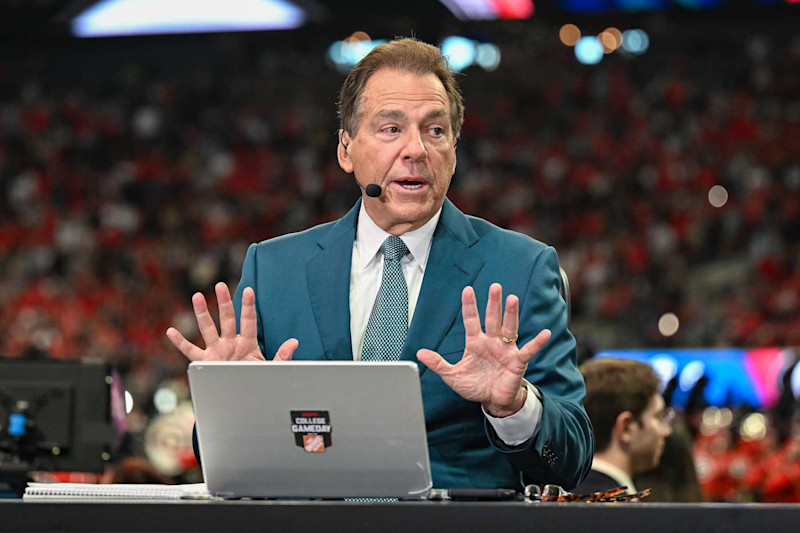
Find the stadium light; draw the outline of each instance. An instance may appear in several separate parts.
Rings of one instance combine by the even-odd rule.
[[[696,360],[687,364],[679,376],[679,386],[682,391],[689,392],[698,382],[705,372],[705,365],[702,361]]]
[[[287,0],[227,0],[223,2],[204,0],[103,0],[80,13],[72,22],[72,33],[79,37],[94,37],[219,32],[293,29],[301,26],[306,20],[305,12]]]
[[[475,62],[482,68],[487,71],[493,71],[498,68],[501,60],[501,53],[500,49],[497,45],[490,43],[482,43],[477,45],[476,50]]]
[[[638,54],[644,54],[649,47],[649,42],[650,42],[648,34],[645,31],[638,29],[627,30],[623,33],[622,48],[629,53]]]
[[[326,56],[340,72],[347,72],[374,48],[387,42],[386,40],[358,39],[348,39],[334,42],[329,48]]]
[[[444,39],[441,46],[442,53],[446,58],[451,68],[457,71],[463,70],[474,63],[476,56],[476,43],[473,41],[464,37],[456,36],[451,36]]]
[[[583,64],[592,65],[597,64],[603,59],[603,48],[597,37],[591,36],[581,37],[575,47],[575,53],[577,60]]]
[[[525,19],[529,18],[534,14],[535,6],[533,0],[440,0],[443,5],[460,20],[483,20],[506,19]]]
[[[129,391],[125,390],[124,392],[125,404],[125,410],[126,414],[130,414],[132,412],[134,405],[134,400],[132,395]]]
[[[662,382],[662,387],[669,383],[677,374],[678,364],[674,357],[666,353],[662,353],[653,357],[650,362],[656,372],[659,376]]]

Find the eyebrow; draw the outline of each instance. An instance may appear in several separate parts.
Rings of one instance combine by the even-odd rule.
[[[375,119],[383,119],[402,120],[407,118],[407,116],[402,110],[382,110],[376,114]],[[426,114],[424,118],[425,120],[447,117],[447,112],[443,109],[434,109]]]
[[[375,118],[380,119],[393,119],[398,120],[406,118],[406,114],[402,111],[398,110],[383,110],[377,113]]]

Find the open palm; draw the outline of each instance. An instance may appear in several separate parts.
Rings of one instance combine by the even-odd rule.
[[[458,394],[467,400],[480,402],[490,414],[504,416],[515,413],[524,401],[522,382],[529,361],[546,343],[551,335],[549,330],[544,330],[520,349],[516,343],[519,319],[519,301],[515,295],[508,296],[504,315],[502,309],[502,287],[496,283],[490,287],[486,310],[485,333],[481,325],[474,290],[467,286],[462,293],[462,312],[465,329],[465,351],[460,361],[454,365],[447,362],[436,352],[423,349],[418,352],[417,358],[435,372]]]
[[[235,313],[229,290],[225,283],[220,282],[215,287],[219,310],[220,329],[218,330],[209,312],[205,298],[200,292],[193,295],[192,302],[199,330],[206,346],[204,350],[187,340],[178,330],[172,327],[167,330],[167,338],[191,361],[265,361],[258,344],[257,333],[257,320],[254,291],[249,287],[244,289],[242,297],[241,328],[238,335],[236,331]],[[275,360],[290,360],[299,343],[296,339],[289,339],[282,344],[275,355]]]

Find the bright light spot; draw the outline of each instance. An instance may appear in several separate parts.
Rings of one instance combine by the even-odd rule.
[[[623,39],[622,44],[622,48],[626,51],[635,54],[644,54],[649,47],[649,36],[642,30],[637,29],[633,30],[626,30],[622,35]]]
[[[444,39],[441,47],[442,53],[447,59],[448,63],[453,70],[460,71],[471,65],[476,60],[476,46],[474,41],[460,36],[452,36]]]
[[[345,60],[349,64],[354,65],[366,56],[371,50],[377,46],[377,43],[373,41],[353,40],[344,40],[341,45],[341,51]]]
[[[727,190],[723,187],[719,185],[715,185],[709,190],[708,195],[708,200],[711,205],[716,208],[720,208],[726,204],[728,200],[728,194]]]
[[[662,315],[658,322],[658,327],[659,331],[663,336],[668,337],[672,336],[678,331],[679,327],[679,322],[678,318],[675,314],[670,312]]]
[[[763,414],[759,413],[753,413],[744,418],[740,428],[740,433],[745,440],[758,440],[763,439],[766,435],[767,430],[766,425],[766,420]]]
[[[176,393],[172,389],[166,388],[159,388],[154,395],[154,405],[159,412],[164,414],[173,412],[176,408],[178,404],[178,398]]]
[[[337,41],[332,43],[328,50],[328,56],[335,64],[339,65],[344,63],[345,61],[344,55],[342,51],[342,41]]]
[[[134,405],[134,401],[132,396],[130,392],[126,390],[124,394],[125,398],[125,406],[126,414],[130,414],[132,412]]]
[[[729,426],[733,421],[733,412],[728,408],[726,407],[719,410],[719,424],[724,427]]]
[[[605,54],[609,54],[613,52],[617,49],[617,41],[614,35],[608,32],[609,31],[605,31],[598,35],[598,39],[603,47],[603,51]]]
[[[800,363],[795,365],[790,376],[790,386],[795,399],[800,400]]]
[[[367,35],[363,32],[356,32],[343,41],[336,41],[328,49],[327,56],[340,72],[347,72],[373,49],[378,46],[385,43],[387,40],[363,40],[362,37]]]
[[[719,408],[711,406],[703,410],[702,417],[701,431],[706,435],[714,433],[719,426],[720,419]]]
[[[191,0],[104,0],[86,9],[72,21],[72,32],[79,37],[102,37],[107,36],[232,31],[272,30],[297,28],[305,22],[305,14],[299,7],[282,0],[227,0],[223,2],[214,2]]]
[[[497,45],[490,43],[482,43],[477,46],[476,53],[475,62],[485,70],[488,71],[493,71],[497,69],[501,60],[501,53],[499,48]]]
[[[535,6],[533,0],[505,0],[501,1],[493,0],[440,0],[459,20],[482,20],[505,19],[521,19],[530,18],[535,11]]]
[[[609,27],[602,33],[606,33],[613,37],[615,42],[614,49],[618,49],[622,46],[623,42],[623,36],[622,32],[618,29],[614,27]]]
[[[597,64],[602,60],[603,54],[603,47],[596,37],[591,37],[587,36],[580,39],[575,47],[575,55],[580,63],[590,65]]]
[[[662,381],[662,384],[665,385],[676,375],[678,366],[677,361],[671,356],[667,354],[659,354],[651,359],[650,363]]]
[[[565,24],[560,28],[559,33],[559,37],[562,43],[567,46],[575,46],[578,42],[581,37],[581,33],[579,28],[575,25],[571,24]]]
[[[705,368],[704,363],[698,360],[696,360],[687,364],[682,371],[679,377],[679,386],[682,391],[689,392],[703,375]]]

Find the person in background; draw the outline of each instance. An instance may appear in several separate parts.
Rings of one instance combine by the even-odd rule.
[[[587,392],[584,404],[593,426],[597,447],[589,474],[573,492],[583,494],[625,486],[630,495],[638,491],[632,479],[635,474],[650,470],[658,466],[665,444],[665,439],[672,433],[671,422],[675,412],[667,408],[660,392],[661,382],[651,367],[641,362],[611,358],[591,359],[581,365],[580,370],[584,378]]]
[[[658,465],[654,469],[633,475],[634,481],[639,488],[652,488],[652,494],[647,501],[654,502],[686,503],[705,501],[699,482],[693,456],[693,440],[690,432],[682,417],[676,417],[672,425],[673,432],[665,440],[664,450]]]

